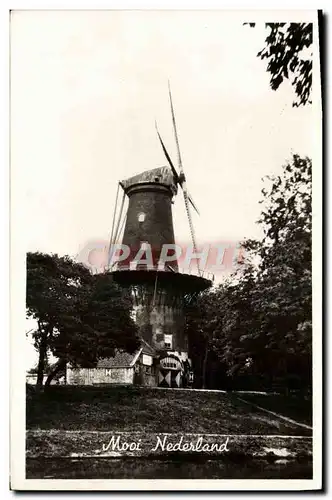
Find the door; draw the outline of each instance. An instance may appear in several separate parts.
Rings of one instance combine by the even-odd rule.
[[[182,376],[182,371],[180,370],[174,370],[165,368],[161,368],[159,369],[158,380],[158,386],[163,387],[171,387],[176,388],[181,387]]]

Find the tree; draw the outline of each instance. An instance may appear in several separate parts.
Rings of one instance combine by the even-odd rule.
[[[206,388],[206,377],[208,357],[213,337],[213,325],[215,317],[213,313],[214,306],[213,293],[209,290],[197,296],[194,301],[185,304],[186,327],[186,333],[189,340],[189,355],[192,360],[194,368],[194,378],[195,384],[202,388]]]
[[[312,52],[306,54],[304,49],[308,49],[312,46],[313,40],[313,25],[310,23],[266,23],[265,27],[270,31],[265,40],[265,47],[256,55],[263,60],[268,59],[267,71],[271,74],[270,85],[273,90],[277,90],[285,79],[289,79],[295,91],[296,98],[292,105],[297,107],[311,102],[312,78]],[[256,23],[244,23],[254,27]]]
[[[194,355],[199,353],[200,366],[204,366],[204,352],[214,352],[224,366],[233,385],[244,376],[271,388],[277,383],[286,389],[292,385],[311,390],[311,347],[312,343],[311,298],[311,160],[294,155],[291,162],[285,165],[281,176],[266,178],[269,186],[263,189],[262,210],[259,223],[263,228],[264,235],[261,241],[247,240],[243,244],[247,251],[246,258],[239,271],[229,281],[202,295],[192,311],[188,311],[187,325]]]
[[[58,317],[66,306],[66,297],[70,281],[69,280],[74,278],[78,279],[78,269],[82,272],[81,276],[87,275],[87,271],[83,267],[79,267],[74,268],[69,258],[59,258],[57,255],[53,256],[43,254],[38,253],[28,253],[27,258],[27,295],[26,299],[27,311],[27,316],[34,318],[37,322],[38,327],[32,334],[35,347],[39,354],[37,374],[37,384],[42,385],[46,359],[49,349],[51,339],[53,335]]]
[[[210,387],[211,381],[208,375],[213,370],[215,375],[215,365],[218,360],[216,353],[216,345],[218,333],[222,330],[223,311],[225,306],[224,297],[226,285],[223,285],[216,288],[209,289],[197,296],[194,301],[186,304],[185,309],[186,322],[185,326],[189,341],[189,355],[192,360],[194,369],[194,377],[195,385],[202,388]],[[219,358],[218,375],[220,379],[220,372],[227,370],[222,364]]]
[[[27,315],[37,320],[38,327],[33,336],[35,347],[39,353],[37,384],[42,385],[45,366],[45,359],[48,351],[59,359],[49,374],[46,385],[69,363],[73,366],[95,366],[99,358],[113,356],[116,349],[125,349],[132,352],[138,347],[136,326],[131,318],[131,301],[129,296],[114,283],[110,274],[92,275],[83,265],[73,262],[70,258],[38,253],[29,253],[27,257]]]
[[[263,226],[264,234],[262,241],[250,241],[245,244],[252,254],[260,259],[256,268],[252,263],[244,265],[244,269],[239,281],[233,288],[233,301],[230,305],[230,311],[224,316],[222,350],[221,357],[227,361],[231,373],[240,372],[249,368],[246,360],[250,359],[250,369],[257,373],[264,374],[269,377],[270,383],[278,377],[286,388],[291,378],[309,387],[311,378],[311,346],[312,342],[311,329],[311,161],[307,158],[302,159],[294,154],[292,161],[284,166],[282,176],[269,177],[270,189],[263,189],[263,209],[259,223]]]

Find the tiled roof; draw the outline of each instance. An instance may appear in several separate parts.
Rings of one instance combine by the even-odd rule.
[[[113,357],[108,358],[100,359],[97,364],[97,368],[102,368],[123,367],[130,367],[134,359],[138,352],[137,350],[134,354],[130,354],[126,352],[116,351],[115,356]]]
[[[97,364],[97,368],[110,368],[131,367],[141,351],[145,354],[148,354],[152,356],[156,356],[156,352],[145,340],[141,339],[141,347],[132,354],[125,352],[117,350],[114,357],[100,359]]]
[[[157,354],[154,348],[153,348],[143,339],[141,339],[141,345],[144,354],[148,354],[152,356],[156,356]]]

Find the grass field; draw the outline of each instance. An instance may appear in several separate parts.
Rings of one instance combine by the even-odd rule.
[[[239,400],[235,394],[217,392],[168,390],[152,388],[122,387],[83,387],[57,386],[39,394],[30,390],[27,399],[27,412],[26,417],[27,429],[89,430],[118,432],[122,431],[129,432],[134,431],[162,433],[206,433],[229,434],[268,434],[311,435],[311,431],[297,426],[272,416],[254,407],[250,407]],[[244,398],[248,400],[248,394]]]

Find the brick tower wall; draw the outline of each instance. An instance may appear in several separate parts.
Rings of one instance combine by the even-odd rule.
[[[152,251],[154,265],[158,262],[161,250],[163,244],[174,244],[174,232],[172,216],[172,192],[166,186],[155,184],[141,184],[133,187],[127,192],[129,199],[129,205],[122,243],[129,246],[131,251],[128,259],[119,263],[119,268],[124,267],[128,267],[129,263],[137,253],[143,242],[150,244]],[[177,262],[172,262],[172,268],[177,270]]]
[[[136,311],[136,321],[142,336],[148,343],[158,351],[169,350],[173,351],[188,352],[188,341],[184,333],[184,321],[183,308],[165,305],[156,305],[151,308],[143,305],[139,305]],[[165,342],[171,340],[171,347],[167,346]]]

